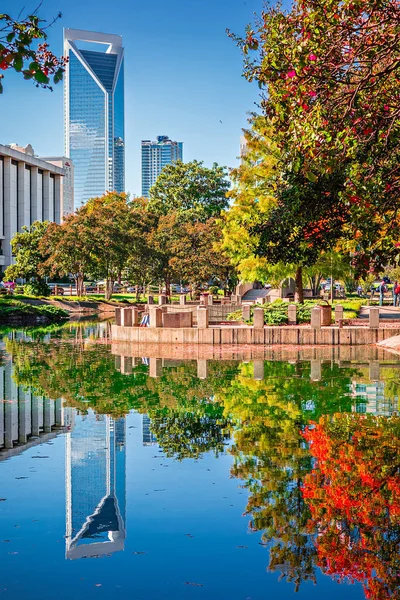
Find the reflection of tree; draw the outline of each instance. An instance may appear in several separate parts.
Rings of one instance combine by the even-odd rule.
[[[318,424],[305,429],[304,437],[310,444],[311,454],[316,460],[315,469],[305,478],[304,497],[309,504],[312,516],[310,527],[318,532],[316,539],[319,564],[324,572],[340,580],[361,581],[364,587],[366,597],[375,600],[390,598],[399,598],[400,582],[400,430],[400,417],[389,418],[358,415],[337,415],[333,417],[321,417]]]
[[[303,497],[302,490],[305,476],[311,469],[312,465],[308,449],[300,432],[311,417],[339,410],[350,410],[351,406],[348,390],[354,370],[340,369],[335,365],[322,365],[322,381],[310,381],[310,363],[291,364],[280,362],[266,362],[264,369],[265,380],[253,381],[251,365],[242,365],[240,373],[217,397],[224,402],[225,410],[237,424],[232,451],[235,461],[232,471],[233,475],[244,480],[250,494],[246,511],[252,516],[251,529],[262,531],[263,542],[270,545],[270,571],[280,571],[282,576],[294,582],[297,591],[302,580],[315,580],[316,552],[312,535],[307,526],[310,515],[309,508]]]
[[[54,398],[62,397],[68,406],[74,407],[83,412],[90,408],[101,414],[109,414],[116,417],[126,414],[133,409],[150,415],[153,430],[161,447],[169,454],[177,457],[196,456],[208,450],[221,451],[224,443],[225,432],[229,427],[229,420],[223,416],[223,407],[214,400],[215,391],[225,379],[232,377],[236,367],[232,363],[210,362],[206,381],[198,379],[196,362],[188,362],[181,366],[165,368],[159,378],[148,378],[148,367],[141,364],[133,369],[130,375],[122,374],[115,368],[114,359],[108,347],[88,340],[76,344],[57,342],[48,344],[41,341],[7,340],[6,345],[7,351],[12,355],[15,368],[15,378],[17,383],[34,389],[38,394]]]

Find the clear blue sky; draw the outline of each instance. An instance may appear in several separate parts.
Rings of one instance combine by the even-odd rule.
[[[242,59],[240,51],[224,32],[227,27],[241,34],[246,26],[262,8],[262,0],[126,0],[44,0],[39,14],[48,20],[60,10],[64,17],[49,30],[51,49],[58,54],[62,54],[62,28],[67,27],[122,34],[125,50],[126,190],[136,194],[141,194],[140,159],[140,141],[165,134],[176,140],[184,142],[184,161],[199,159],[210,165],[215,161],[229,167],[235,166],[238,154],[241,128],[246,126],[246,113],[254,108],[259,96],[257,87],[246,82],[242,76]],[[0,98],[0,143],[32,144],[36,152],[42,155],[63,154],[63,84],[57,85],[53,93],[36,88],[13,73],[7,72],[4,82],[4,93]],[[24,5],[26,12],[35,8],[40,0],[1,0],[1,10],[16,16]]]

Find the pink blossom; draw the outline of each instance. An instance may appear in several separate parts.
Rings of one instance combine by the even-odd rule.
[[[311,53],[309,56],[309,60],[311,61],[315,61],[317,60],[317,56],[315,54]]]
[[[288,77],[290,78],[294,78],[296,75],[296,71],[294,70],[290,70],[287,74]]]
[[[316,97],[316,95],[317,95],[315,91],[309,91],[309,96],[312,97]]]
[[[384,106],[384,110],[387,111],[389,111],[389,106],[385,104]]]

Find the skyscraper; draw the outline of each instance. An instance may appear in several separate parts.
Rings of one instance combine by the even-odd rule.
[[[80,30],[64,29],[64,53],[69,59],[65,75],[65,154],[74,161],[75,175],[75,208],[79,207],[90,198],[102,195],[107,191],[124,192],[125,162],[124,104],[124,53],[121,36]]]
[[[141,144],[142,150],[142,196],[149,197],[149,190],[154,184],[157,178],[165,166],[178,160],[182,160],[183,154],[183,143],[170,140],[166,135],[156,137],[158,141],[142,140]]]

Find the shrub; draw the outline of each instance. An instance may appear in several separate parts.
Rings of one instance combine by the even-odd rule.
[[[32,296],[50,296],[51,292],[50,288],[45,281],[34,281],[24,285],[24,294]]]

